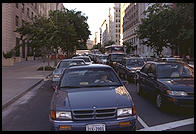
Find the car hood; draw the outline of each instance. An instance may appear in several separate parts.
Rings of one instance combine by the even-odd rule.
[[[158,79],[158,81],[170,88],[172,90],[178,91],[176,90],[190,92],[194,92],[194,78],[182,78],[180,79]]]
[[[69,89],[62,91],[63,90],[58,90],[54,96],[54,98],[55,108],[59,110],[68,109],[90,109],[94,107],[99,108],[118,107],[131,107],[132,105],[132,99],[128,92],[123,85],[119,87],[101,87],[81,88]]]
[[[66,68],[56,68],[53,72],[53,74],[62,74],[65,69]]]

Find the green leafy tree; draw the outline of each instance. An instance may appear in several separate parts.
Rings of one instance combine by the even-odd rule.
[[[129,54],[130,54],[131,50],[134,51],[136,50],[136,46],[135,45],[134,47],[132,42],[123,42],[123,45],[126,49],[126,53]]]
[[[165,37],[165,35],[167,34],[167,30],[166,32],[165,27],[167,23],[167,11],[171,8],[168,6],[163,6],[159,4],[154,4],[154,5],[148,8],[143,14],[148,16],[142,20],[142,24],[139,25],[137,33],[138,33],[138,37],[142,40],[142,44],[152,48],[155,52],[157,55],[161,55],[161,53],[164,47],[169,47],[168,41]]]
[[[104,43],[104,47],[109,46],[115,44],[115,42],[111,40],[107,41],[109,42]]]
[[[194,33],[193,29],[194,27],[194,4],[192,3],[177,3],[175,8],[165,5],[155,4],[147,9],[144,13],[147,17],[143,19],[142,18],[142,22],[139,26],[137,33],[138,33],[138,37],[143,40],[143,45],[145,45],[149,46],[154,49],[154,51],[158,54],[156,55],[160,55],[163,49],[163,47],[169,47],[173,49],[179,48],[181,54],[186,53],[191,50],[193,50],[194,44],[193,46],[194,37],[193,39]],[[192,51],[193,55],[194,51]]]

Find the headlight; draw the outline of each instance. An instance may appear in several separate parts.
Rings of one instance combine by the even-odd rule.
[[[56,118],[59,119],[72,119],[71,114],[71,112],[60,111],[56,111]]]
[[[182,91],[173,91],[167,90],[167,92],[169,95],[176,96],[187,96],[188,94],[186,92]]]
[[[119,109],[117,110],[117,114],[118,118],[120,116],[125,116],[132,115],[132,108],[124,108],[123,109]]]

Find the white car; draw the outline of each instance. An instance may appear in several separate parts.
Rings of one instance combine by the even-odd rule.
[[[76,56],[71,59],[83,59],[84,60],[86,64],[92,64],[93,62],[90,58],[89,56]]]

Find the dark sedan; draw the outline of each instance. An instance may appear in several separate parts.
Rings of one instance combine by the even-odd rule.
[[[120,76],[125,79],[130,81],[135,82],[136,78],[136,71],[140,70],[143,66],[145,62],[144,62],[143,58],[137,57],[133,57],[129,58],[123,58],[123,60],[119,63],[116,64],[116,71],[118,72],[119,76]]]
[[[171,108],[178,107],[176,108],[185,107],[192,109],[193,109],[194,105],[194,70],[187,65],[179,62],[150,62],[146,64],[145,64],[143,68],[138,72],[137,77],[137,91],[139,95],[144,95],[144,93],[147,93],[153,97],[155,101],[158,108],[162,110],[166,107]]]
[[[97,131],[120,130],[136,130],[136,109],[131,96],[122,82],[114,71],[110,66],[98,64],[90,64],[92,65],[71,67],[65,71],[63,76],[62,76],[58,87],[54,93],[51,101],[50,116],[49,115],[52,130],[62,130],[85,131]]]

